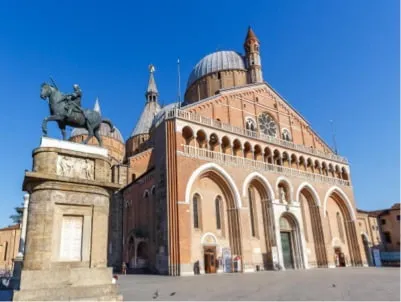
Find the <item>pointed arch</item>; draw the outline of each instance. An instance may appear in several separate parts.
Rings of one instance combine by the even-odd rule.
[[[356,220],[356,216],[351,202],[345,192],[340,188],[336,186],[332,186],[327,192],[324,199],[323,210],[324,214],[325,212],[325,218],[326,216],[327,202],[329,197],[333,194],[331,193],[337,193],[342,199],[344,201],[347,208],[349,212],[351,220],[354,221]]]
[[[268,180],[261,174],[257,172],[251,172],[245,179],[243,183],[243,197],[248,199],[249,203],[251,235],[260,239],[259,235],[263,234],[264,240],[266,247],[266,257],[264,257],[263,262],[265,269],[273,269],[273,260],[272,247],[276,245],[276,237],[274,231],[274,213],[272,203],[275,197],[274,190]],[[263,229],[261,233],[259,229],[258,216],[255,211],[257,207],[254,193],[257,191],[260,197],[260,205]]]
[[[290,180],[287,178],[283,176],[281,176],[277,178],[275,186],[275,189],[278,190],[278,187],[281,181],[285,182],[288,186],[290,190],[290,197],[289,195],[290,201],[292,201],[294,200],[293,196],[294,190],[293,186]]]
[[[320,205],[321,205],[318,193],[313,186],[306,182],[304,182],[299,185],[296,195],[296,201],[300,204],[304,225],[304,229],[305,239],[310,247],[314,249],[315,255],[315,264],[318,267],[327,267],[328,263],[327,254],[325,246],[325,238],[323,230],[323,224],[320,212]],[[309,233],[311,236],[310,238]]]
[[[263,185],[264,185],[270,196],[273,201],[275,198],[274,190],[268,180],[261,174],[257,172],[251,172],[245,179],[243,185],[242,191],[242,195],[245,199],[246,198],[248,193],[247,189],[252,180],[256,178],[256,179],[260,180]]]
[[[237,208],[242,208],[242,203],[239,192],[232,177],[220,166],[214,163],[206,163],[195,170],[190,177],[187,183],[185,194],[185,203],[189,204],[191,200],[191,189],[193,184],[200,175],[207,171],[213,170],[220,173],[225,180],[232,191],[234,198],[235,204]]]
[[[319,207],[321,206],[321,202],[319,196],[317,192],[313,186],[307,182],[304,182],[299,185],[299,186],[296,193],[296,200],[299,204],[299,197],[301,192],[304,188],[308,188],[313,196],[315,202],[318,207]]]

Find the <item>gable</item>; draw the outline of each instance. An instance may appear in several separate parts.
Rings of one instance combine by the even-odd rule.
[[[235,127],[246,128],[246,124],[249,119],[254,121],[258,128],[258,116],[262,113],[266,112],[274,119],[278,127],[276,137],[281,138],[284,130],[288,131],[291,136],[291,140],[296,144],[314,148],[320,151],[331,153],[333,152],[329,145],[311,128],[307,120],[283,98],[266,83],[242,86],[223,90],[217,95],[193,104],[185,106],[182,109],[229,124]]]

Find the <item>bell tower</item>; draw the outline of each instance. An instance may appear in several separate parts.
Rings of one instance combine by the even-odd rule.
[[[244,44],[246,62],[246,66],[248,73],[248,83],[258,83],[263,82],[263,79],[261,67],[260,51],[259,46],[260,48],[260,43],[258,39],[250,26],[249,26],[246,38]]]
[[[155,68],[154,65],[150,64],[149,67],[150,76],[149,77],[148,87],[145,94],[147,103],[152,102],[158,102],[158,92],[156,84],[154,77]]]

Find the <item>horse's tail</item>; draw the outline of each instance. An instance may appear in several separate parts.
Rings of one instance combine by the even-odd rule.
[[[110,122],[112,121],[106,118],[102,118],[101,123],[104,123],[110,126],[111,132],[114,132],[115,130],[115,128],[112,122]]]

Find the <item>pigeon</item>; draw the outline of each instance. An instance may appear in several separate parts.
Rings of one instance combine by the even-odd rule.
[[[153,299],[157,299],[159,295],[159,293],[157,289],[153,296]]]

